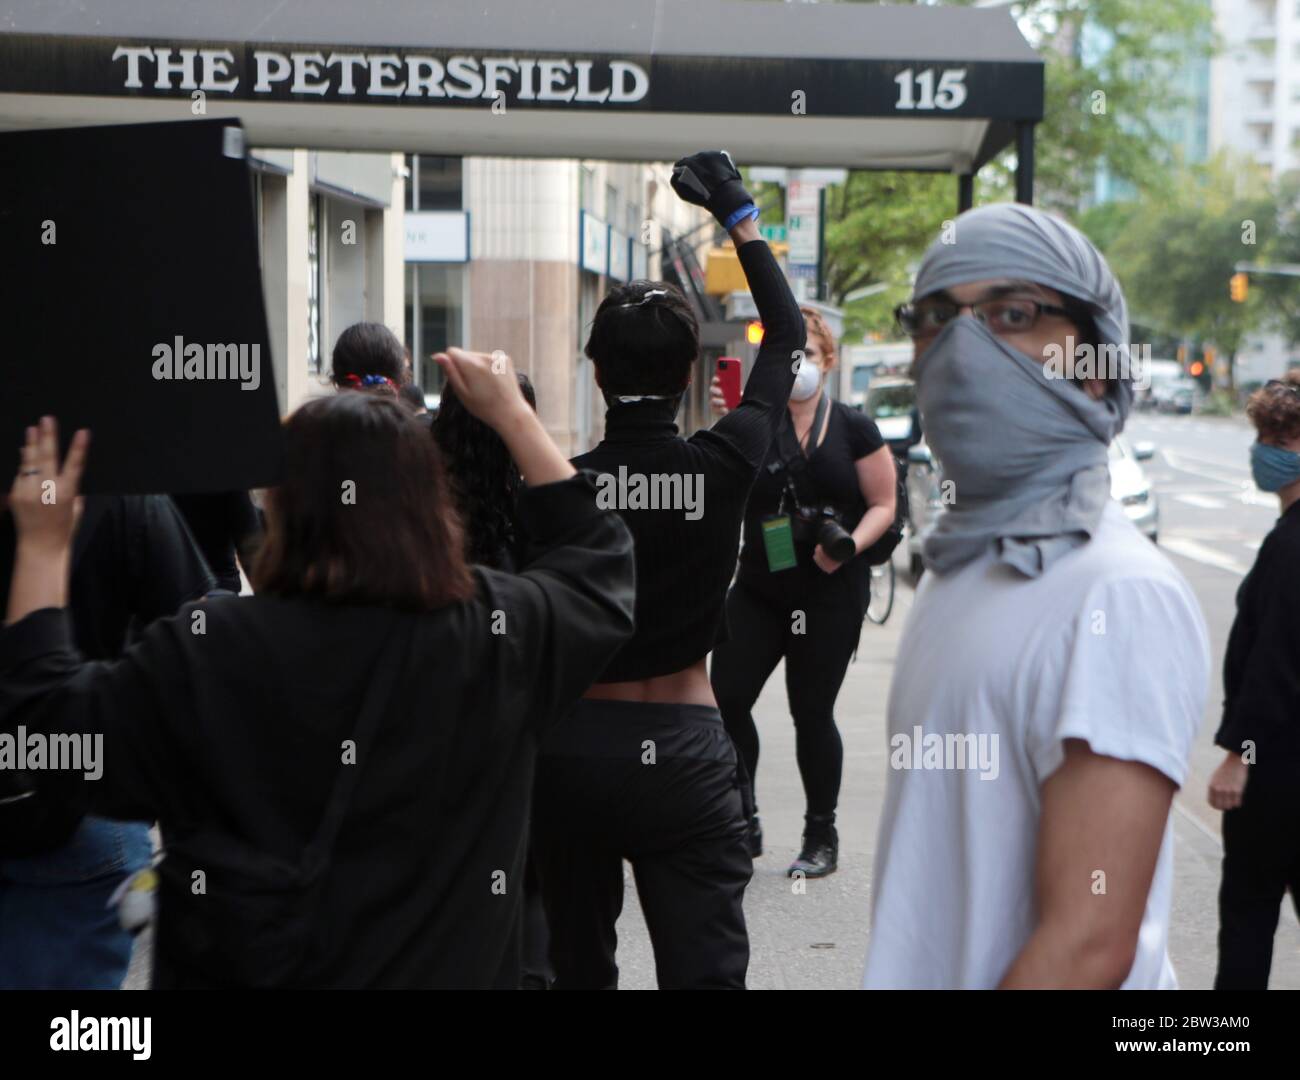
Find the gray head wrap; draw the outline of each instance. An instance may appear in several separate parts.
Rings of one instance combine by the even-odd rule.
[[[917,274],[914,298],[977,280],[1008,279],[1034,282],[1086,303],[1093,316],[1100,345],[1115,347],[1101,373],[1111,375],[1104,398],[1096,401],[1076,382],[1017,350],[970,317],[956,318],[931,342],[915,365],[918,399],[927,439],[952,487],[953,501],[940,513],[922,546],[927,565],[941,573],[960,567],[993,547],[997,558],[1031,577],[1094,534],[1110,494],[1106,447],[1122,427],[1133,400],[1126,306],[1118,284],[1101,254],[1083,234],[1063,220],[1024,204],[995,204],[969,211],[956,219],[952,235],[942,236],[928,248]]]

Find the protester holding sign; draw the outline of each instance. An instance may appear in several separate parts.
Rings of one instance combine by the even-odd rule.
[[[148,825],[85,815],[87,790],[97,783],[70,769],[21,771],[0,751],[0,988],[117,989],[127,975],[133,935],[119,923],[117,905],[110,902],[123,879],[148,866],[152,853]],[[198,599],[214,587],[214,579],[175,507],[167,496],[86,495],[71,556],[68,608],[72,642],[86,660],[115,660],[152,621],[172,615],[185,603]],[[17,540],[14,518],[5,495],[0,498],[0,611],[8,604]],[[0,712],[8,701],[9,686],[0,679]],[[107,763],[99,760],[87,763],[92,774]]]
[[[596,676],[631,632],[633,571],[630,536],[619,518],[597,508],[594,487],[564,459],[524,400],[510,365],[498,376],[490,358],[452,349],[442,362],[461,402],[500,434],[529,486],[518,506],[532,543],[530,562],[518,576],[467,565],[461,550],[461,527],[429,429],[387,394],[347,393],[311,400],[286,421],[286,480],[268,493],[266,539],[252,573],[257,596],[217,598],[155,623],[117,663],[83,663],[72,646],[64,586],[86,444],[78,435],[61,470],[53,420],[30,432],[10,497],[18,538],[5,630],[0,635],[0,732],[101,733],[107,767],[87,793],[98,811],[160,824],[164,843],[153,986],[516,987],[519,977],[518,935],[529,797],[537,740]],[[59,492],[52,504],[41,499],[44,484]]]

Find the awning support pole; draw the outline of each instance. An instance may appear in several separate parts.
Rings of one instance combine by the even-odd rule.
[[[1017,155],[1016,178],[1016,201],[1027,204],[1033,203],[1034,172],[1034,121],[1016,121],[1016,145]]]
[[[973,205],[974,183],[974,173],[960,173],[958,177],[958,214],[970,209]]]

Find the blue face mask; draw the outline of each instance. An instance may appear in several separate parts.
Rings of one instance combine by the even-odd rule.
[[[1251,447],[1251,468],[1254,481],[1260,490],[1268,492],[1276,492],[1300,479],[1300,454],[1282,448],[1256,442]]]

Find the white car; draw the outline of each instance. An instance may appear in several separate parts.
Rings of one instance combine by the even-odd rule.
[[[1146,441],[1132,446],[1123,436],[1118,436],[1108,448],[1112,498],[1119,502],[1131,522],[1153,542],[1157,542],[1159,525],[1159,502],[1140,462],[1154,457],[1155,445]],[[922,441],[907,452],[909,507],[908,539],[910,568],[914,581],[922,572],[921,545],[925,529],[942,507],[940,471],[926,444]]]
[[[1159,516],[1158,500],[1140,462],[1153,458],[1155,447],[1152,443],[1141,442],[1132,447],[1123,435],[1116,437],[1109,446],[1109,462],[1112,498],[1121,504],[1130,521],[1154,543],[1158,538]]]

